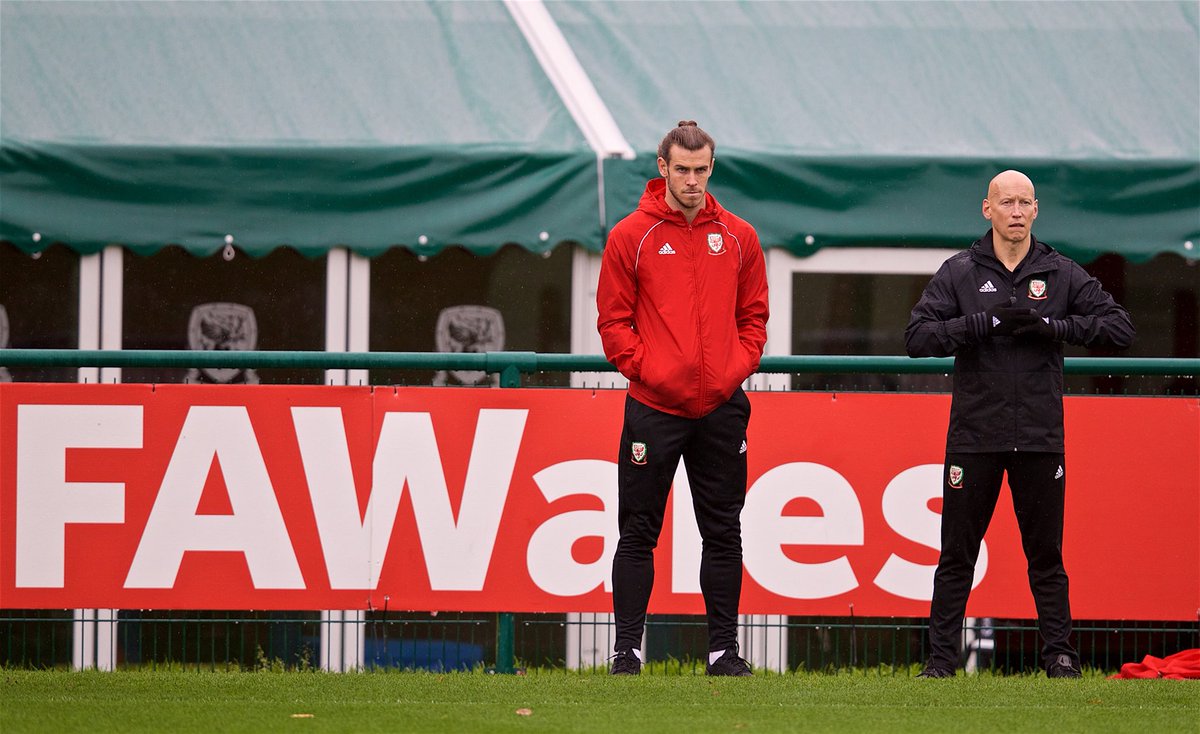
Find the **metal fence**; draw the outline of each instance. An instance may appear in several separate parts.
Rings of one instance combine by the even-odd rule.
[[[351,619],[329,617],[318,611],[240,612],[128,610],[0,610],[0,666],[29,668],[94,667],[99,659],[118,667],[160,667],[202,670],[316,670],[333,654],[330,640],[346,640],[362,645],[364,669],[469,670],[534,673],[568,667],[568,660],[597,662],[584,652],[606,639],[608,620],[560,614],[368,612]],[[614,372],[603,356],[510,352],[488,353],[403,353],[34,350],[0,349],[0,366],[163,367],[436,370],[480,370],[499,375],[501,387],[519,387],[529,375],[548,372]],[[914,674],[926,657],[926,621],[912,618],[797,617],[757,616],[743,619],[743,634],[761,635],[777,648],[769,651],[782,671],[819,671],[844,674]],[[1200,619],[1194,622],[1148,622],[1113,620],[1076,620],[1075,639],[1084,667],[1113,672],[1123,663],[1200,646]],[[963,628],[963,647],[967,670],[1017,674],[1040,670],[1038,631],[1033,621],[969,618]],[[1065,374],[1097,377],[1100,384],[1087,392],[1124,392],[1116,378],[1169,377],[1168,388],[1135,388],[1139,394],[1196,394],[1200,359],[1076,357],[1065,360]],[[764,356],[759,372],[788,375],[950,374],[953,360],[882,356]],[[705,621],[700,616],[650,615],[647,620],[648,670],[673,674],[702,673],[707,644]],[[108,655],[96,654],[99,646],[108,646]],[[580,671],[604,668],[583,664]]]
[[[486,671],[533,673],[568,668],[567,627],[573,625],[585,627],[577,639],[587,640],[589,626],[605,623],[570,620],[563,614],[518,614],[513,616],[513,660],[509,669],[500,667],[499,614],[468,613],[370,615],[362,622],[323,621],[318,612],[121,611],[105,621],[80,617],[80,610],[0,610],[0,667],[38,668],[71,668],[78,653],[73,646],[74,628],[82,624],[105,625],[115,650],[116,668],[212,670],[312,671],[320,668],[322,641],[336,636],[322,633],[323,626],[340,625],[338,637],[362,636],[364,670]],[[852,674],[908,675],[916,672],[926,656],[926,623],[919,618],[790,618],[769,625],[777,630],[783,670]],[[1200,647],[1200,626],[1194,623],[1076,620],[1075,641],[1085,668],[1109,672],[1149,654],[1162,657],[1181,650]],[[1041,669],[1037,628],[1032,621],[973,618],[963,629],[966,670],[1013,674],[1029,674]],[[671,674],[702,674],[708,644],[704,617],[652,615],[648,616],[648,671]],[[604,669],[598,665],[579,668],[580,673]]]

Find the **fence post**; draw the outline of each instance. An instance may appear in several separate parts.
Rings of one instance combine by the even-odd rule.
[[[498,613],[496,656],[495,672],[499,674],[511,674],[516,672],[515,655],[515,633],[514,614],[507,612]]]
[[[496,657],[495,672],[499,674],[511,674],[516,672],[515,653],[515,621],[514,614],[509,612],[498,613],[497,626]],[[521,387],[521,374],[518,364],[514,361],[503,366],[500,372],[500,388],[506,388]]]

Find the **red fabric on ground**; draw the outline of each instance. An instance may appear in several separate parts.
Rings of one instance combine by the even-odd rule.
[[[1180,680],[1185,679],[1200,679],[1200,649],[1188,649],[1163,658],[1146,655],[1141,663],[1127,663],[1122,666],[1120,672],[1111,676],[1112,679],[1135,679],[1160,678]]]

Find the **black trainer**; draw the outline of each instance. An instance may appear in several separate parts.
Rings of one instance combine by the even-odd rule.
[[[714,661],[706,666],[706,674],[710,676],[731,676],[740,677],[753,675],[749,663],[738,655],[737,647],[733,647],[725,650],[723,654]]]
[[[954,678],[956,673],[952,670],[929,663],[924,668],[916,677],[926,679]]]
[[[609,671],[611,675],[639,675],[641,670],[642,663],[630,648],[625,650],[619,650],[612,658],[613,661]]]
[[[1081,678],[1082,674],[1069,655],[1065,654],[1059,654],[1051,664],[1047,666],[1046,674],[1048,678]]]

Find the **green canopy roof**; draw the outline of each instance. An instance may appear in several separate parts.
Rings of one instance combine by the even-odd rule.
[[[283,244],[314,255],[340,244],[371,256],[397,244],[430,254],[452,244],[487,253],[511,242],[542,250],[573,236],[595,244],[601,235],[594,155],[501,2],[6,2],[1,3],[0,236],[28,249],[56,239],[87,253],[116,242],[142,253],[175,243],[202,254],[223,247],[225,235],[256,256]]]
[[[963,247],[987,229],[979,210],[991,176],[1010,167],[1024,170],[1034,181],[1041,206],[1036,235],[1082,260],[1110,251],[1138,261],[1163,251],[1200,258],[1200,4],[1190,2],[1055,2],[718,2],[696,6],[667,2],[550,3],[548,7],[639,157],[635,162],[609,162],[606,176],[607,211],[618,210],[641,191],[646,176],[656,175],[653,152],[667,127],[680,119],[695,119],[716,138],[718,149],[711,188],[723,204],[756,225],[762,241],[803,255],[826,245],[863,245]]]
[[[592,146],[504,2],[37,2],[6,0],[0,4],[0,237],[31,251],[57,240],[85,253],[114,242],[144,253],[175,243],[202,255],[224,246],[226,235],[253,255],[287,244],[313,256],[340,244],[370,256],[397,245],[428,254],[455,244],[486,254],[509,242],[542,251],[568,239],[599,250],[605,229],[633,207],[647,177],[655,175],[654,149],[675,119],[696,119],[719,141],[713,190],[726,206],[756,224],[764,243],[805,255],[827,245],[962,247],[987,227],[978,212],[987,182],[999,169],[1020,168],[1035,180],[1041,205],[1037,236],[1082,260],[1113,251],[1137,261],[1165,251],[1200,258],[1200,4],[1187,2],[546,2],[547,11],[637,158],[608,158]]]

